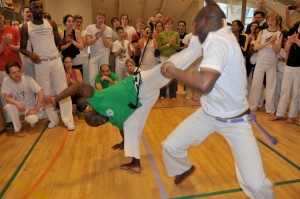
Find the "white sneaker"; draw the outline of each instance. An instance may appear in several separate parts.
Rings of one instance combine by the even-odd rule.
[[[50,122],[48,125],[49,130],[50,129],[56,127],[57,126],[59,121],[55,121],[57,122]]]
[[[74,131],[75,129],[75,128],[74,124],[70,124],[72,125],[67,125],[68,130],[70,131]]]

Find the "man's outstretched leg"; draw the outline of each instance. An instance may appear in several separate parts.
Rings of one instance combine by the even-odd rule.
[[[124,148],[124,134],[123,130],[119,130],[120,133],[122,137],[122,142],[116,144],[112,146],[112,149],[116,150],[117,149],[123,150]]]
[[[140,159],[135,158],[133,157],[131,162],[126,164],[121,165],[121,167],[119,168],[126,170],[130,170],[136,173],[140,173],[141,171]]]

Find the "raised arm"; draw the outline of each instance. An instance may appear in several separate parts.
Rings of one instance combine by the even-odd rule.
[[[216,70],[210,68],[202,67],[200,71],[196,71],[190,72],[192,71],[187,71],[176,68],[174,64],[170,62],[166,62],[161,68],[161,72],[164,77],[172,79],[172,78],[176,78],[177,80],[194,89],[197,90],[202,93],[205,94],[209,93],[213,88],[217,80],[221,74]]]

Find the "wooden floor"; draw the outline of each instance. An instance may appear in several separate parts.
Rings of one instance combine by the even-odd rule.
[[[131,159],[123,158],[123,150],[112,150],[111,146],[121,140],[116,128],[109,124],[96,128],[88,127],[81,116],[75,114],[76,130],[72,132],[68,132],[61,122],[58,128],[47,129],[47,120],[41,121],[36,127],[32,128],[25,124],[22,136],[11,136],[4,132],[0,134],[0,198],[13,199],[31,198],[36,199],[143,199],[173,198],[178,199],[204,198],[213,199],[243,199],[247,197],[240,188],[236,179],[233,158],[227,143],[219,134],[213,134],[200,146],[189,148],[189,154],[192,162],[196,168],[196,172],[180,185],[174,185],[173,179],[167,176],[162,162],[161,143],[176,126],[186,117],[199,108],[198,102],[184,99],[183,94],[179,94],[176,100],[167,99],[158,101],[149,116],[141,142],[141,155],[142,173],[136,174],[119,169],[120,165],[129,161]],[[263,111],[258,111],[256,114],[260,123],[266,131],[278,138],[279,142],[276,146],[271,147],[257,130],[253,128],[261,152],[266,173],[274,185],[276,199],[300,199],[300,126],[295,124],[287,124],[283,121],[270,122]]]

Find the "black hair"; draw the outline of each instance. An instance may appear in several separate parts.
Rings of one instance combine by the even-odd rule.
[[[116,19],[117,20],[119,21],[119,18],[117,17],[112,17],[111,20],[111,24],[112,26]]]
[[[12,25],[13,21],[18,21],[20,25],[21,23],[21,21],[20,20],[15,18],[16,19],[12,19],[11,22],[11,27],[13,24]]]
[[[232,20],[232,25],[235,21],[240,29],[239,32],[241,34],[244,28],[244,27],[243,23],[239,20],[234,20],[233,22]]]
[[[261,11],[258,10],[254,12],[253,16],[258,15],[256,14],[260,14],[264,19],[265,17],[265,13]]]
[[[64,16],[63,19],[63,24],[66,25],[66,23],[69,17],[72,17],[74,21],[74,16],[70,14],[68,14]]]
[[[21,67],[19,63],[15,61],[11,62],[6,63],[5,68],[6,73],[9,74],[9,71],[11,67],[18,67],[21,71]]]
[[[179,25],[179,23],[184,23],[185,27],[186,26],[186,22],[184,20],[180,20],[177,25]]]
[[[103,66],[108,66],[109,70],[110,68],[108,64],[102,64],[100,67],[100,71],[101,71]]]
[[[300,25],[300,21],[296,21],[298,22],[295,22],[293,27],[298,28]]]
[[[253,23],[252,21],[249,25],[248,23],[245,33],[246,34],[251,34],[251,28],[252,24],[257,24],[259,27],[259,23],[255,21]]]
[[[64,56],[62,60],[63,64],[66,58],[71,58],[72,61],[74,59],[70,56]]]
[[[121,26],[118,26],[116,29],[117,34],[119,30],[123,30],[125,29]]]

